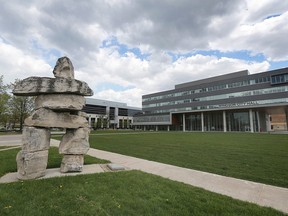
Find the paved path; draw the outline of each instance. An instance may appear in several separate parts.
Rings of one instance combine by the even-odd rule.
[[[263,206],[268,206],[284,212],[288,214],[288,189],[242,180],[218,175],[184,168],[146,160],[109,152],[93,149],[91,148],[88,152],[89,155],[102,159],[110,160],[113,163],[124,166],[128,169],[134,169],[157,175],[194,186],[206,189],[206,190],[225,195],[241,200],[251,202]],[[59,141],[55,140],[51,140],[51,146],[59,146]]]
[[[15,146],[21,145],[21,141],[22,135],[1,135],[0,138],[0,146],[13,146],[17,145]]]

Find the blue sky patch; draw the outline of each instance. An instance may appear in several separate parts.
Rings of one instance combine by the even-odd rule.
[[[205,56],[215,56],[218,58],[226,57],[229,58],[239,59],[244,60],[249,62],[253,61],[254,62],[261,62],[266,60],[265,56],[262,54],[252,55],[250,51],[246,50],[237,51],[233,52],[222,52],[218,50],[200,50],[196,51],[180,54],[175,53],[171,52],[166,52],[172,57],[173,61],[175,61],[183,56],[185,58],[190,57],[199,54]]]
[[[271,61],[270,63],[269,61],[270,65],[269,70],[273,70],[283,68],[288,67],[288,62],[286,61],[277,61],[277,62],[275,61]]]
[[[270,15],[265,18],[264,19],[264,20],[276,17],[281,16],[281,14],[272,14],[274,15]]]
[[[150,54],[146,53],[142,53],[140,49],[136,47],[130,48],[127,45],[119,43],[119,42],[116,37],[112,36],[114,37],[112,37],[108,39],[103,41],[101,46],[100,47],[100,48],[115,47],[116,47],[120,55],[125,56],[129,52],[131,52],[140,59],[143,60],[148,59],[146,58],[150,56]]]
[[[41,55],[50,66],[53,67],[55,65],[55,61],[62,56],[62,53],[58,50],[53,48],[49,49],[46,49],[38,43],[38,41],[34,39],[32,39],[31,42],[32,48],[38,52],[40,52]]]

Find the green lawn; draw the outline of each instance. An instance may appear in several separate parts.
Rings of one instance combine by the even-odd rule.
[[[31,180],[5,184],[0,184],[0,215],[69,215],[180,215],[256,215],[263,216],[284,215],[284,214],[270,208],[266,208],[210,192],[185,184],[176,182],[153,175],[144,173],[139,171],[126,171],[124,172],[104,173],[89,175],[85,175],[38,180]],[[16,171],[16,163],[15,158],[19,149],[13,149],[0,152],[0,177],[6,173]],[[59,167],[61,162],[61,157],[58,153],[58,149],[54,147],[49,149],[49,157],[48,168]],[[85,164],[94,163],[107,163],[108,161],[100,160],[89,156],[85,158]]]
[[[244,215],[263,216],[284,215],[284,214],[270,208],[266,208],[245,202],[235,200],[231,198],[213,193],[204,190],[149,174],[138,171],[124,171],[126,172],[106,173],[68,177],[56,178],[41,180],[36,180],[5,184],[0,184],[0,215],[49,215],[145,215],[174,215],[189,216],[194,215],[198,216],[205,215]]]
[[[20,149],[20,148],[16,149],[13,149],[5,151],[0,151],[0,177],[7,173],[12,172],[16,172],[17,170],[16,160],[16,156]],[[49,150],[48,163],[48,168],[55,168],[59,167],[60,168],[62,157],[63,156],[58,153],[58,148],[52,146]],[[109,163],[109,161],[99,159],[86,155],[85,156],[85,164],[93,164],[97,163],[102,164]]]
[[[190,133],[176,132],[121,134],[122,135],[112,134],[106,134],[99,132],[90,135],[90,145],[94,148],[108,151],[137,157],[164,163],[218,174],[238,178],[269,184],[288,188],[288,135],[240,133]]]

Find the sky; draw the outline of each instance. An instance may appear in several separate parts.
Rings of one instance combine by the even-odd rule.
[[[94,92],[93,98],[108,100],[126,103],[130,106],[141,107],[142,95],[173,89],[176,84],[187,82],[248,69],[251,74],[288,67],[288,0],[182,0],[87,0],[83,1],[69,0],[9,0],[0,0],[0,75],[4,75],[4,82],[8,84],[18,79],[23,79],[31,76],[48,77],[53,77],[53,69],[58,58],[65,56],[69,57],[75,68],[75,78],[87,82]]]

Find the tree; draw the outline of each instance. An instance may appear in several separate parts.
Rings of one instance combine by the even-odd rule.
[[[34,108],[34,97],[30,97],[24,96],[23,97],[12,95],[8,93],[8,89],[12,90],[14,87],[20,80],[15,80],[15,82],[9,85],[4,85],[3,82],[3,74],[0,78],[0,126],[11,129],[17,127],[19,127],[22,132],[22,130],[24,121],[31,113]]]
[[[34,97],[20,96],[12,96],[10,103],[11,110],[10,111],[10,120],[12,121],[13,127],[19,126],[20,131],[22,131],[23,127],[24,120],[31,114],[34,108]]]
[[[3,75],[1,75],[0,78],[0,128],[2,127],[6,127],[6,124],[9,118],[8,114],[9,112],[9,105],[8,103],[11,97],[7,92],[8,88],[8,85],[4,85],[3,80]]]

